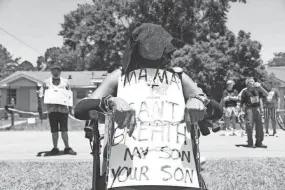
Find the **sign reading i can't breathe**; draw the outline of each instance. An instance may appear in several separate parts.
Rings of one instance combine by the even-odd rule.
[[[177,74],[163,70],[155,69],[140,69],[129,73],[127,76],[123,76],[119,79],[118,90],[118,96],[126,100],[136,111],[137,125],[132,136],[128,137],[127,129],[120,129],[115,126],[114,134],[109,161],[109,171],[108,188],[131,186],[143,186],[147,185],[158,186],[199,187],[191,140],[191,135],[187,132],[185,124],[180,123],[183,119],[185,105],[182,88],[181,81]]]

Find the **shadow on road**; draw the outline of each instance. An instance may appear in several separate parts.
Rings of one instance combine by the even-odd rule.
[[[41,151],[43,152],[38,152],[37,157],[41,157],[42,156],[46,157],[55,156],[62,156],[67,154],[64,154],[64,151],[59,151],[59,153],[55,155],[50,155],[50,151]]]

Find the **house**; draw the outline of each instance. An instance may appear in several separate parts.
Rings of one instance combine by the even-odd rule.
[[[267,67],[266,70],[270,76],[272,74],[274,75],[274,79],[280,83],[282,87],[284,84],[285,86],[285,67]]]
[[[281,102],[281,109],[284,109],[284,105],[285,101],[284,103],[285,87],[285,67],[266,67],[266,70],[269,75],[273,75],[274,80],[278,82],[279,83],[278,88],[280,95],[280,100],[281,98],[280,104]]]
[[[38,108],[38,99],[36,91],[38,87],[42,86],[45,80],[51,76],[50,72],[40,71],[18,71],[0,81],[0,105],[2,109],[6,104],[11,104],[11,100],[14,99],[15,101],[15,108],[24,111],[29,111],[36,112]],[[107,75],[107,71],[81,71],[75,72],[63,71],[61,74],[62,77],[68,79],[69,83],[73,92],[74,105],[83,98],[85,98],[90,90],[94,91],[101,83]],[[45,110],[45,106],[43,106],[44,111]]]

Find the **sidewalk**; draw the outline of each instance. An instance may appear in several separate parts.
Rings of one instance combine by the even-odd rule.
[[[79,154],[76,156],[67,155],[51,157],[36,157],[37,153],[41,151],[49,151],[52,147],[52,138],[50,132],[47,131],[43,132],[12,132],[0,132],[0,160],[67,160],[65,161],[72,160],[92,160],[91,151],[88,139],[85,138],[84,132],[69,132],[70,146]],[[238,136],[220,136],[224,132],[214,133],[206,137],[202,136],[200,139],[200,154],[208,159],[221,158],[230,158],[253,157],[285,157],[285,146],[283,145],[285,141],[285,131],[280,130],[278,133],[279,137],[265,137],[264,144],[268,145],[267,149],[258,148],[252,149],[253,148],[236,147],[235,144],[246,144],[246,136],[242,137]],[[63,143],[61,137],[59,137],[59,143],[58,147],[62,150],[64,149]]]
[[[15,126],[20,125],[24,123],[27,123],[26,119],[25,121],[15,121],[14,124]],[[0,129],[5,129],[10,127],[11,125],[11,123],[10,123],[0,126]]]
[[[204,156],[208,158],[225,158],[258,157],[285,157],[285,148],[284,144],[285,140],[285,131],[281,129],[277,130],[278,137],[271,136],[265,137],[263,143],[269,147],[265,149],[263,148],[253,148],[237,147],[234,145],[241,144],[247,145],[247,136],[240,137],[242,136],[220,136],[226,132],[222,131],[217,133],[212,133],[208,136],[202,136],[200,139],[200,146],[201,156]],[[255,141],[255,134],[253,134],[253,138]],[[272,134],[272,131],[269,132]]]

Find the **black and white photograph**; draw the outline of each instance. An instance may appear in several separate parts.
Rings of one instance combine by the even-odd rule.
[[[285,0],[0,0],[0,190],[285,190]]]

